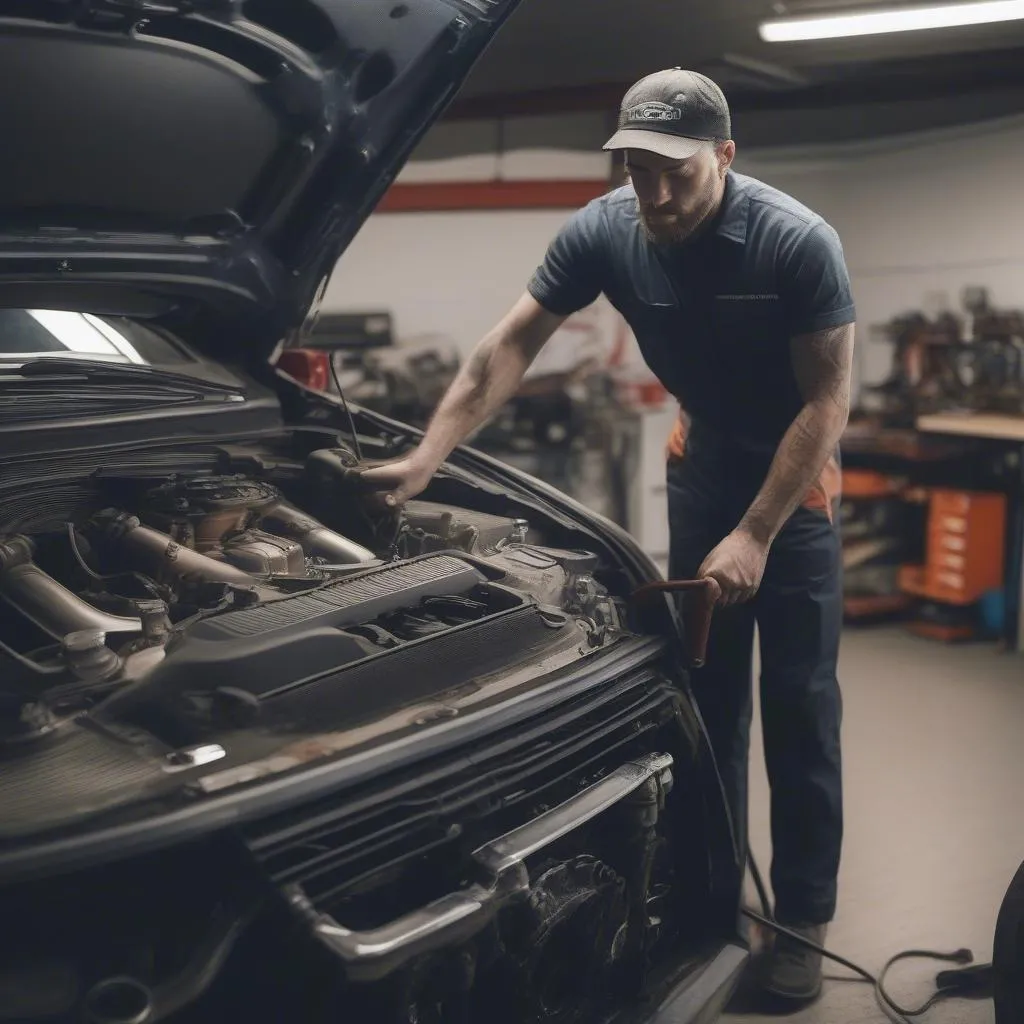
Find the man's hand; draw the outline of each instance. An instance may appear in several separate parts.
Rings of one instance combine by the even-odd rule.
[[[414,451],[394,461],[364,470],[360,473],[360,480],[369,497],[370,503],[389,509],[398,509],[425,490],[436,470]]]
[[[722,589],[718,604],[725,606],[749,601],[755,596],[763,578],[769,549],[769,545],[741,528],[732,532],[711,551],[698,571],[698,578],[713,578]]]

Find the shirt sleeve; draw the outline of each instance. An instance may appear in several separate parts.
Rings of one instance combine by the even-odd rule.
[[[840,239],[837,232],[825,222],[820,222],[803,235],[785,262],[781,285],[788,316],[790,336],[807,334],[855,322],[856,313],[849,276]]]
[[[550,243],[543,262],[534,273],[528,285],[528,290],[535,300],[548,311],[557,315],[568,316],[588,306],[598,298],[603,289],[603,276],[600,271],[599,237],[596,222],[598,213],[589,205],[573,214]]]

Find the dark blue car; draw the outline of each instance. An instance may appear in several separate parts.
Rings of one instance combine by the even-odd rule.
[[[710,1022],[719,1015],[749,956],[738,922],[743,865],[685,670],[701,639],[666,595],[635,599],[658,572],[626,534],[549,487],[468,449],[458,450],[421,499],[394,515],[369,510],[358,485],[361,466],[401,453],[416,432],[272,370],[275,352],[307,330],[338,258],[516,4],[511,0],[44,0],[0,3],[0,906],[0,1018],[22,1022],[315,1024]]]

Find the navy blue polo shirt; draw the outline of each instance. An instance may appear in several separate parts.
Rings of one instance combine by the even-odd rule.
[[[632,328],[646,363],[690,417],[692,431],[703,424],[736,442],[777,445],[803,405],[791,364],[791,337],[854,322],[855,309],[841,244],[837,233],[824,219],[786,194],[755,179],[729,171],[722,205],[713,223],[696,241],[673,247],[656,246],[645,236],[631,184],[599,197],[573,215],[556,236],[528,286],[533,297],[550,312],[567,315],[586,307],[603,292]]]

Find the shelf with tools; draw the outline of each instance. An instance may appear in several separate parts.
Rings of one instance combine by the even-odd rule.
[[[959,311],[899,316],[873,333],[893,344],[892,370],[880,384],[863,386],[844,451],[848,455],[844,476],[844,558],[847,564],[847,619],[852,622],[896,615],[917,635],[948,642],[996,636],[1006,647],[1022,649],[1024,638],[1024,312],[994,309],[984,288],[964,288]]]

